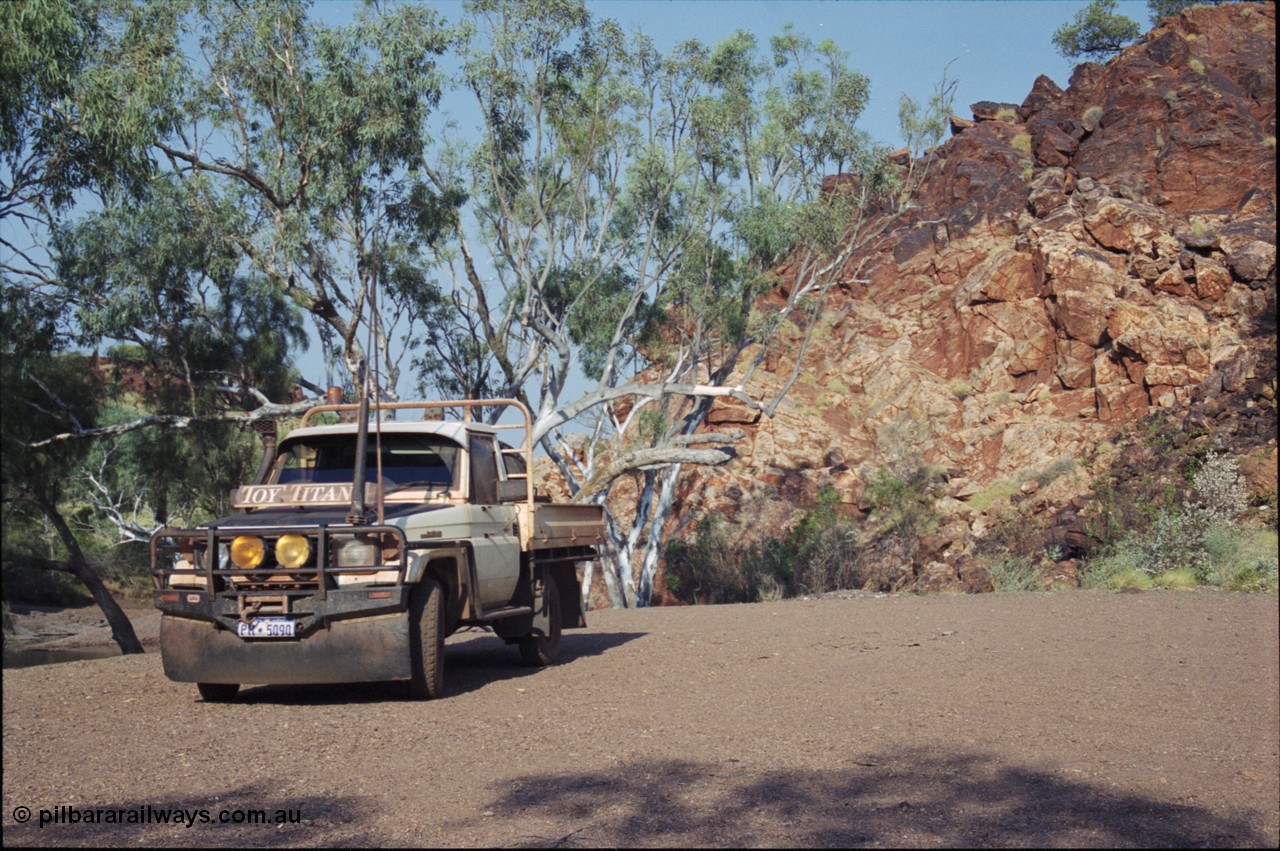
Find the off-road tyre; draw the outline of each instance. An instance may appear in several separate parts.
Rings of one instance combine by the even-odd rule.
[[[532,633],[519,639],[519,648],[523,662],[528,666],[543,667],[553,664],[559,655],[561,632],[561,621],[560,600],[557,587],[549,573],[543,573],[541,594],[535,598],[535,612],[533,618]]]
[[[239,684],[209,683],[196,683],[199,694],[205,703],[229,703],[235,700],[240,688]]]
[[[410,696],[419,699],[436,699],[442,697],[444,690],[444,654],[445,622],[444,589],[438,580],[428,578],[421,581],[411,592],[409,609],[411,678],[408,686]]]

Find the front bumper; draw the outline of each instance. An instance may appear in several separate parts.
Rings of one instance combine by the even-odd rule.
[[[237,684],[305,684],[406,680],[411,678],[408,612],[399,612],[363,618],[332,621],[301,639],[240,639],[235,633],[210,622],[166,614],[162,616],[160,636],[161,654],[165,673],[172,681]]]

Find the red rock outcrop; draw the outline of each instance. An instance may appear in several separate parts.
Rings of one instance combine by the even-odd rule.
[[[1018,485],[1053,468],[1066,469],[1151,410],[1185,413],[1233,381],[1239,393],[1271,383],[1270,440],[1275,447],[1274,358],[1256,354],[1274,348],[1276,200],[1275,99],[1275,8],[1267,2],[1192,9],[1162,25],[1104,65],[1081,64],[1065,91],[1041,76],[1021,105],[975,103],[972,120],[952,120],[953,136],[916,166],[929,176],[907,209],[880,212],[884,237],[849,258],[849,281],[833,291],[804,359],[802,375],[773,419],[760,419],[741,406],[725,405],[712,412],[710,423],[747,430],[737,464],[691,475],[682,498],[684,511],[721,513],[734,522],[801,507],[824,485],[834,486],[851,507],[862,504],[864,486],[880,468],[924,463],[948,472],[943,509],[968,520],[971,538],[986,533],[976,498],[1003,480]],[[1088,487],[1079,475],[1025,497],[1059,512]],[[963,587],[960,566],[947,573],[941,557],[916,566],[919,587]],[[783,356],[754,389],[765,399],[783,384],[792,366]],[[832,191],[853,180],[842,175],[829,181]],[[963,562],[962,546],[948,553]]]

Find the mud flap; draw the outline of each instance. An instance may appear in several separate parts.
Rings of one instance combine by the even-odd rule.
[[[560,599],[561,624],[563,629],[586,628],[584,607],[581,592],[581,583],[574,564],[556,564],[547,567],[556,585]]]
[[[299,640],[245,640],[208,622],[163,615],[161,624],[160,643],[164,672],[172,681],[183,682],[253,684],[304,684],[407,680],[411,677],[408,612],[335,622]]]

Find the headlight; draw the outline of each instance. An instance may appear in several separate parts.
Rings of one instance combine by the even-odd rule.
[[[294,534],[285,534],[280,537],[276,543],[275,552],[277,563],[285,568],[299,568],[307,562],[310,556],[310,545],[308,540],[305,536]]]
[[[265,549],[262,539],[255,536],[237,536],[231,543],[230,552],[232,563],[243,569],[249,569],[257,567],[263,560]]]
[[[338,544],[336,550],[336,563],[338,567],[348,567],[375,566],[379,564],[380,547],[370,536],[352,536]]]

